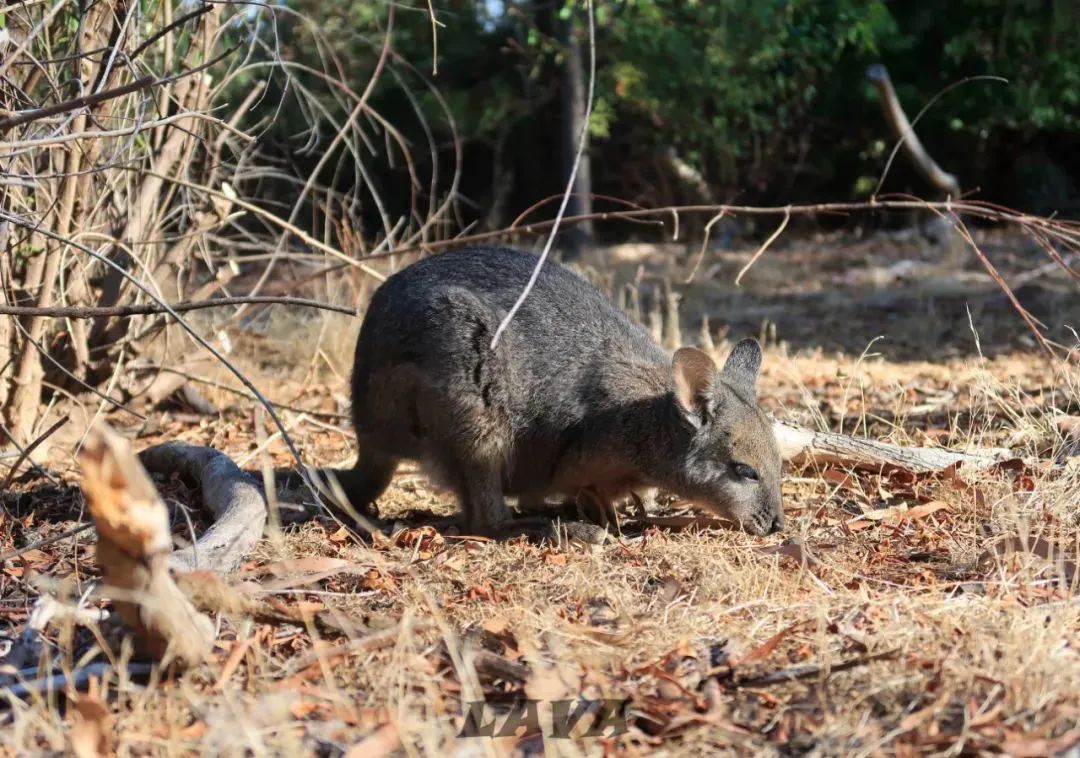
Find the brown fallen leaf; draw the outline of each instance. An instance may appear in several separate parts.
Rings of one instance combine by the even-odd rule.
[[[1018,758],[1037,758],[1043,756],[1060,755],[1073,748],[1080,742],[1080,730],[1074,729],[1057,739],[1037,738],[1019,736],[1006,740],[1001,747],[1004,754]]]
[[[252,569],[251,573],[258,576],[272,575],[278,578],[272,581],[264,581],[261,585],[261,589],[269,591],[292,589],[305,585],[319,582],[344,573],[362,573],[373,569],[369,564],[322,556],[313,556],[305,558],[283,560]]]
[[[280,577],[285,577],[301,573],[318,573],[348,566],[355,565],[351,562],[343,559],[321,556],[311,556],[306,558],[288,559],[282,560],[267,564],[246,567],[241,574],[245,575],[264,576],[270,574]]]
[[[185,739],[194,740],[198,740],[205,736],[208,730],[207,722],[200,720],[196,720],[191,724],[179,731],[179,736]]]
[[[391,539],[391,543],[396,546],[412,550],[416,559],[421,560],[427,560],[440,553],[446,549],[446,540],[433,526],[426,525],[416,528],[404,529],[395,533]]]
[[[837,485],[840,489],[857,492],[861,492],[858,479],[852,474],[840,469],[832,468],[827,468],[820,474],[825,480]]]
[[[567,565],[568,559],[568,555],[564,552],[557,552],[549,549],[542,554],[542,563],[549,565],[563,566]]]
[[[763,555],[778,555],[793,560],[802,565],[807,566],[813,566],[821,564],[809,551],[804,543],[798,542],[787,542],[779,545],[758,548],[758,552]]]
[[[397,587],[393,577],[382,573],[377,568],[371,568],[365,574],[361,584],[361,589],[369,591],[381,591],[391,593],[396,591]]]
[[[255,638],[252,636],[241,640],[237,640],[233,645],[229,655],[214,686],[214,691],[221,692],[224,688],[224,686],[239,666],[244,656],[250,648],[253,643]]]
[[[344,527],[340,527],[338,530],[328,535],[327,538],[330,542],[339,543],[347,542],[351,536],[350,532]]]
[[[763,660],[768,657],[785,638],[802,626],[806,622],[797,622],[775,634],[763,643],[754,648],[745,655],[732,662],[739,665],[757,662]]]

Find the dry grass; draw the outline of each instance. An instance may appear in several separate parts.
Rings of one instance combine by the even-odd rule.
[[[1070,452],[1052,421],[1080,413],[1078,372],[1051,367],[1020,345],[984,340],[980,357],[966,321],[955,323],[954,355],[916,362],[886,342],[865,351],[824,352],[799,328],[789,343],[783,322],[768,349],[761,393],[775,414],[807,424],[914,444],[1019,445],[1045,465],[919,478],[900,472],[791,471],[784,488],[796,549],[740,533],[627,529],[623,540],[605,546],[552,548],[520,540],[501,543],[462,539],[424,524],[414,512],[451,513],[452,503],[411,470],[403,470],[379,507],[402,521],[391,537],[373,546],[357,543],[329,520],[306,523],[264,542],[248,569],[290,558],[344,558],[348,570],[310,585],[268,591],[291,607],[338,609],[359,645],[323,629],[222,618],[216,659],[177,677],[135,683],[113,674],[99,697],[116,735],[110,747],[124,754],[336,754],[358,744],[355,756],[402,750],[408,753],[497,754],[510,749],[556,754],[737,752],[839,754],[1050,753],[1080,742],[1080,569],[1080,458],[1049,466],[1055,455]],[[298,413],[284,412],[309,462],[334,465],[352,455],[344,403],[352,326],[329,319],[274,317],[230,332],[235,357],[276,401],[322,414],[297,423]],[[579,697],[629,698],[630,731],[615,737],[543,741],[539,738],[458,739],[463,699],[507,703],[523,694],[546,700]],[[34,572],[48,577],[52,592],[74,596],[87,589],[93,549],[87,536],[5,563],[0,581],[5,617],[13,630],[21,626]],[[139,445],[165,437],[215,445],[240,460],[256,447],[249,401],[209,384],[205,393],[225,411],[215,420],[156,412],[157,429]],[[0,739],[10,752],[71,749],[92,719],[77,717],[55,696],[14,703]],[[53,533],[72,506],[55,500],[30,518],[30,502],[10,503],[4,522],[5,550]],[[525,685],[491,677],[471,662],[479,647],[530,667]],[[912,323],[872,323],[874,313],[827,338],[842,340],[864,332],[916,334]],[[865,513],[942,502],[919,517],[869,520]],[[1009,313],[987,307],[972,323],[998,333]],[[57,650],[86,650],[92,643],[81,631],[69,645],[57,634]],[[768,675],[809,666],[798,681],[771,682]],[[174,481],[166,494],[187,502],[195,495]],[[289,465],[283,444],[267,448],[276,465]],[[227,375],[200,366],[200,376],[230,385]],[[766,258],[752,276],[779,275]]]

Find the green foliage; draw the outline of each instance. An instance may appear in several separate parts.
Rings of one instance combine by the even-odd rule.
[[[596,0],[598,81],[591,123],[594,190],[648,203],[688,200],[655,157],[659,148],[673,147],[680,157],[700,171],[717,196],[777,202],[858,195],[874,188],[892,143],[874,90],[865,78],[865,66],[878,61],[887,65],[902,102],[912,117],[939,90],[966,77],[989,74],[1009,78],[1009,84],[973,81],[949,91],[916,126],[930,153],[967,188],[978,186],[989,199],[1055,206],[1074,202],[1080,121],[1080,5],[1070,0],[787,0]],[[448,118],[420,77],[432,81],[444,99],[466,154],[463,189],[481,210],[491,199],[493,176],[513,173],[512,209],[522,208],[560,188],[560,77],[562,55],[557,26],[572,17],[578,34],[584,34],[584,0],[435,1],[437,33],[423,5],[398,6],[394,32],[395,76],[384,74],[370,101],[411,139],[426,140],[416,108],[444,150],[452,143]],[[279,24],[284,56],[316,67],[330,60],[354,90],[362,91],[375,67],[389,6],[357,0],[291,0],[290,5],[318,20],[321,47],[287,18]],[[931,192],[901,159],[895,164],[885,189]],[[276,134],[285,142],[303,131],[307,115],[295,109],[280,122]],[[438,33],[438,75],[432,75],[433,36]],[[328,108],[341,107],[330,90],[322,97]]]
[[[970,88],[949,98],[948,109],[957,120],[958,129],[974,135],[986,129],[1002,128],[1032,132],[1044,130],[1076,130],[1080,125],[1080,11],[1075,3],[1034,0],[956,0],[946,5],[925,3],[909,16],[909,33],[900,43],[916,57],[930,54],[932,46],[940,46],[943,76],[959,78],[979,74],[991,74],[1007,78],[1011,84],[1004,91],[997,87]]]
[[[613,18],[600,43],[604,59],[601,92],[614,94],[618,120],[625,124],[643,121],[656,127],[657,141],[671,145],[685,155],[694,153],[698,167],[715,180],[737,182],[746,161],[754,151],[781,151],[792,130],[801,128],[823,90],[830,87],[837,66],[850,54],[866,57],[877,53],[877,40],[893,32],[894,24],[882,0],[837,0],[825,3],[814,0],[711,0],[707,2],[667,2],[663,0],[616,0]]]

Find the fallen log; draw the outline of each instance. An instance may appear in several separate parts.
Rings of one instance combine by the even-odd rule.
[[[940,448],[900,446],[868,439],[833,433],[812,431],[789,426],[780,422],[774,422],[773,428],[783,460],[799,465],[810,462],[860,467],[894,466],[916,472],[937,471],[958,463],[966,467],[986,468],[996,463],[1015,457],[1011,450],[1003,448],[984,448],[966,452],[958,452]]]
[[[213,449],[180,442],[169,442],[147,448],[138,457],[147,470],[161,474],[177,472],[199,483],[204,507],[214,516],[214,523],[194,544],[170,555],[170,566],[176,570],[209,569],[224,573],[232,572],[244,561],[262,535],[267,517],[267,503],[262,489],[226,455]]]

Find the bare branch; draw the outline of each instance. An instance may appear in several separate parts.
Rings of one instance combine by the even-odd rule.
[[[126,318],[136,316],[186,312],[211,308],[258,304],[275,304],[311,308],[356,316],[358,309],[309,299],[283,296],[239,296],[200,301],[169,304],[146,304],[115,306],[63,306],[37,307],[0,304],[0,315],[31,316],[82,319],[111,318]]]
[[[133,93],[147,88],[155,84],[155,78],[151,76],[146,76],[125,85],[93,94],[76,98],[60,103],[19,113],[15,115],[0,119],[0,134],[6,133],[11,128],[37,120],[69,111],[92,106],[110,99]]]
[[[214,523],[193,545],[170,555],[170,566],[179,570],[206,569],[227,573],[235,569],[245,560],[257,541],[261,538],[267,515],[267,504],[261,488],[226,455],[210,448],[195,446],[180,442],[170,442],[151,447],[141,452],[139,458],[149,471],[166,474],[179,471],[189,478],[199,482],[204,505],[214,517]]]
[[[940,168],[927,152],[919,139],[899,102],[885,66],[880,63],[868,67],[867,75],[878,90],[885,116],[893,133],[904,147],[907,154],[915,166],[930,183],[950,198],[960,198],[960,186],[956,177]]]

